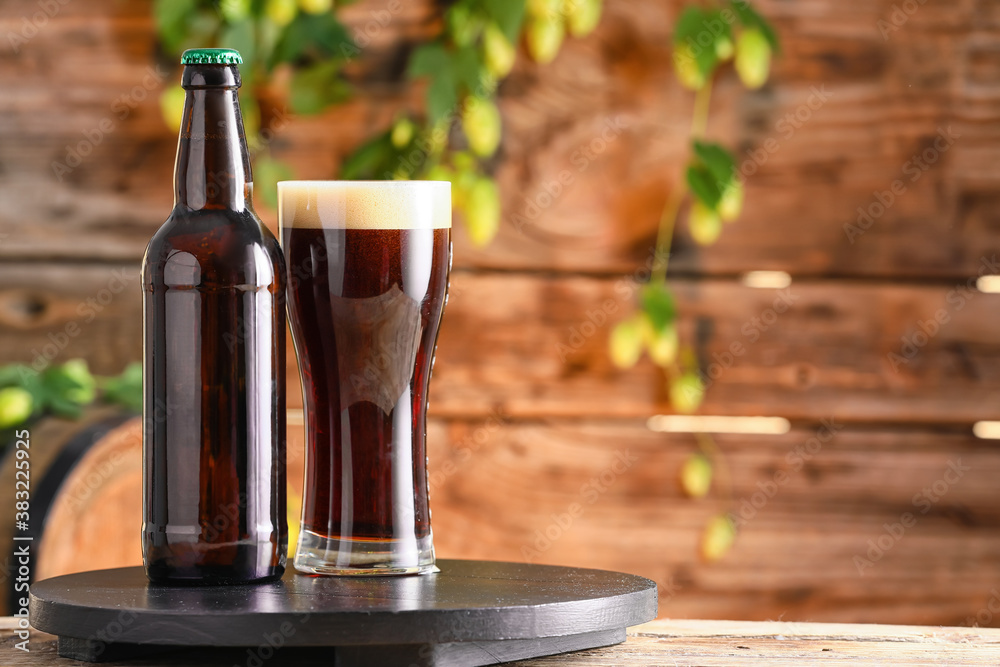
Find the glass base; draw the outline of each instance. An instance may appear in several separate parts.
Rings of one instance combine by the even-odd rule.
[[[311,574],[353,576],[373,576],[427,574],[437,572],[431,535],[404,541],[400,540],[363,540],[330,538],[308,531],[301,531],[299,537],[294,562],[295,569],[301,572]]]

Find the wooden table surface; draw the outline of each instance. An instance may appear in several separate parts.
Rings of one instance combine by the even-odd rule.
[[[807,623],[677,620],[662,619],[629,629],[628,642],[612,647],[512,663],[518,667],[559,667],[571,665],[585,667],[766,665],[770,666],[838,663],[856,665],[1000,665],[1000,629],[984,628],[903,626]],[[5,667],[55,665],[84,665],[89,664],[58,658],[54,636],[32,631],[28,654],[15,649],[13,631],[17,620],[0,617],[0,664]],[[194,658],[190,652],[114,663],[117,667],[234,664],[247,664],[246,650],[199,650]],[[265,663],[270,667],[294,664],[304,666],[329,664],[328,660],[286,660],[278,656]]]

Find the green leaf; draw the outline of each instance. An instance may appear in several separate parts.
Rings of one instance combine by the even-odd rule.
[[[292,77],[290,84],[290,104],[295,112],[305,115],[315,114],[319,113],[329,106],[343,102],[350,96],[350,87],[340,76],[340,63],[336,61],[329,61],[304,69],[296,70]]]
[[[106,379],[102,383],[102,396],[103,402],[120,405],[134,412],[141,412],[143,400],[142,387],[142,365],[138,362],[132,362],[126,366],[122,373],[118,376]]]
[[[478,38],[484,25],[483,17],[478,12],[474,12],[468,3],[459,2],[452,5],[445,13],[445,21],[447,25],[447,30],[455,44],[461,47],[471,46]]]
[[[481,54],[478,48],[471,46],[457,49],[452,53],[450,57],[455,83],[459,86],[463,87],[465,92],[469,94],[480,94],[481,73],[484,67]]]
[[[418,47],[411,56],[408,73],[411,78],[430,77],[431,80],[427,90],[427,113],[431,124],[435,124],[453,112],[457,105],[458,99],[457,84],[452,62],[448,52],[442,43],[434,42]]]
[[[152,10],[160,37],[168,51],[177,52],[187,32],[187,24],[190,14],[196,10],[196,0],[157,0]]]
[[[707,79],[718,63],[715,41],[731,34],[729,25],[722,19],[720,11],[706,10],[696,7],[687,7],[678,19],[673,36],[675,65],[682,58],[693,58],[702,76]]]
[[[394,154],[389,131],[370,140],[362,145],[346,158],[341,167],[339,178],[345,180],[376,179],[383,179],[386,171],[391,171],[390,161]]]
[[[495,22],[509,42],[513,44],[517,43],[525,15],[526,4],[525,0],[482,0],[482,7],[486,14]]]
[[[254,164],[254,191],[269,209],[276,210],[278,206],[277,195],[277,182],[294,178],[294,172],[286,163],[276,160],[268,156],[260,156]]]
[[[201,10],[187,17],[186,24],[186,31],[176,49],[179,52],[189,48],[197,48],[216,43],[216,37],[222,22],[217,11]]]
[[[686,179],[691,190],[695,197],[707,207],[713,210],[718,206],[722,193],[717,181],[707,167],[700,163],[688,167],[686,174]]]
[[[649,283],[642,288],[640,297],[641,307],[649,317],[655,333],[663,332],[674,320],[676,316],[676,308],[673,296],[664,283]]]
[[[707,168],[715,180],[721,192],[734,178],[736,171],[736,161],[732,154],[720,144],[695,140],[693,144],[693,151],[695,155]]]
[[[249,69],[255,57],[256,45],[254,22],[250,17],[238,22],[226,24],[219,36],[218,46],[222,48],[232,48],[238,50],[246,64],[241,70]]]
[[[332,58],[339,61],[346,60],[359,51],[345,28],[332,12],[314,15],[301,12],[286,28],[274,49],[271,65],[286,62],[296,64],[326,60]]]
[[[78,404],[85,405],[92,403],[96,397],[96,380],[89,370],[87,363],[84,359],[72,359],[62,365],[61,370],[63,374],[79,386],[70,389],[65,392],[66,398]]]

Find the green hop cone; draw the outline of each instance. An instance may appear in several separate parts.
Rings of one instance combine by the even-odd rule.
[[[284,27],[293,21],[298,12],[297,0],[267,0],[265,8],[265,14],[270,21],[280,27]]]
[[[705,389],[701,380],[695,373],[687,372],[678,377],[671,380],[669,386],[669,395],[671,404],[678,413],[687,414],[694,413],[702,403]]]
[[[591,33],[599,23],[602,11],[602,0],[565,0],[564,11],[569,31],[574,37],[582,37]]]
[[[695,200],[692,204],[689,216],[689,227],[692,238],[700,245],[709,245],[715,242],[721,233],[721,219],[718,213],[712,210],[699,200]]]
[[[501,29],[494,23],[489,23],[484,31],[482,44],[484,61],[487,71],[497,79],[505,77],[511,70],[516,59],[516,48],[507,38]]]
[[[562,11],[563,7],[563,0],[527,0],[527,14],[531,17],[550,17],[559,15]]]
[[[298,0],[298,4],[302,11],[309,14],[319,14],[329,12],[333,5],[333,0]]]
[[[220,0],[219,5],[220,12],[225,20],[230,23],[236,23],[242,21],[250,14],[251,6],[251,0]]]
[[[34,405],[32,395],[22,387],[8,387],[0,390],[0,429],[4,429],[14,427],[26,421],[32,414]]]
[[[676,326],[669,323],[662,331],[656,332],[651,325],[647,332],[646,345],[651,360],[660,367],[667,367],[676,360],[679,343],[679,338]]]
[[[435,181],[448,181],[454,184],[456,176],[453,170],[444,165],[439,164],[430,168],[425,175],[426,180]]]
[[[735,68],[741,80],[748,88],[755,89],[763,85],[766,81],[769,74],[771,57],[771,46],[762,32],[756,29],[743,30],[737,39],[735,54]]]
[[[688,458],[682,467],[680,474],[680,483],[684,493],[693,498],[704,498],[710,490],[713,473],[711,462],[704,455],[696,454]]]
[[[499,228],[500,220],[500,199],[498,189],[494,181],[488,178],[479,178],[471,185],[464,199],[464,212],[470,238],[475,245],[481,247],[487,245],[495,236]]]
[[[472,152],[481,157],[489,157],[495,152],[500,142],[502,125],[499,111],[495,104],[490,100],[470,96],[463,108],[462,117],[462,126]]]
[[[718,515],[711,518],[703,531],[700,548],[702,558],[708,562],[714,562],[719,560],[729,552],[734,542],[736,534],[732,521],[726,515]]]
[[[171,130],[175,134],[179,132],[183,119],[183,114],[185,98],[185,91],[179,84],[165,89],[161,94],[159,98],[162,116],[167,125]]]
[[[393,146],[397,149],[403,149],[410,144],[415,133],[416,128],[413,122],[405,117],[396,122],[392,128],[390,136],[390,140]]]
[[[547,64],[553,61],[558,53],[565,36],[565,25],[562,16],[557,13],[553,15],[534,16],[529,19],[526,31],[526,40],[529,53],[533,60],[541,64]]]
[[[681,84],[685,87],[691,90],[699,90],[705,86],[706,82],[705,75],[701,72],[694,53],[689,44],[680,44],[675,46],[673,54],[674,69]]]
[[[734,46],[732,41],[728,35],[719,35],[715,41],[714,46],[716,57],[719,61],[726,61],[732,57],[734,53]]]
[[[617,368],[626,369],[635,365],[641,355],[643,347],[644,331],[647,325],[648,317],[643,313],[636,313],[635,315],[616,324],[611,331],[609,339],[609,351],[612,362]]]
[[[744,189],[743,184],[739,181],[734,179],[723,191],[718,207],[718,213],[722,220],[726,222],[730,222],[738,218],[741,212],[744,200]]]

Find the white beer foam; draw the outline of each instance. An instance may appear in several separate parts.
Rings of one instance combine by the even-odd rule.
[[[289,228],[390,230],[395,229],[438,229],[452,227],[451,204],[451,184],[446,181],[283,181],[278,183],[278,205],[280,226]]]

